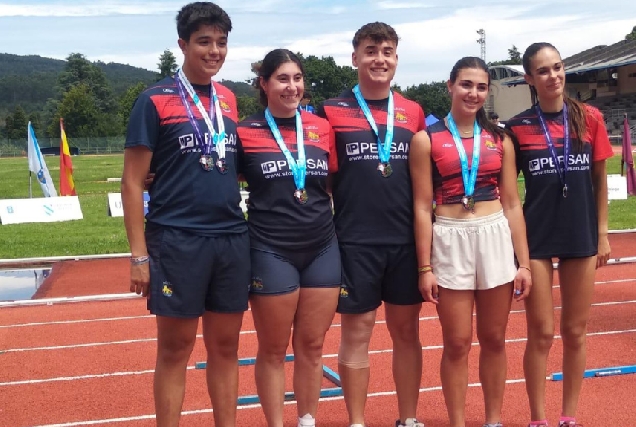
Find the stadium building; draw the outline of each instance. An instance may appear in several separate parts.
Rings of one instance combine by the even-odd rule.
[[[619,135],[622,131],[623,118],[626,113],[631,123],[636,123],[636,40],[624,40],[609,46],[596,46],[564,59],[568,95],[595,106],[603,112],[609,135]],[[509,66],[501,65],[490,67],[491,85],[488,103],[490,111],[495,111],[503,122],[531,106],[529,88],[523,77],[524,73],[522,66],[518,65]]]

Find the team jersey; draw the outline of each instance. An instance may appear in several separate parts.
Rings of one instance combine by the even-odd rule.
[[[431,143],[432,169],[434,196],[436,204],[454,204],[461,203],[461,199],[465,194],[461,165],[458,152],[452,135],[446,126],[443,119],[427,128]],[[481,138],[480,158],[475,189],[473,197],[475,201],[487,201],[499,199],[499,179],[502,166],[503,152],[503,144],[501,138],[497,137],[482,129]],[[473,137],[461,138],[468,161],[468,171],[471,167],[474,142]]]
[[[144,146],[153,152],[150,169],[156,175],[149,191],[149,211],[145,219],[150,223],[183,229],[201,235],[215,235],[247,232],[247,225],[239,204],[241,200],[237,179],[236,121],[238,116],[235,96],[226,88],[218,83],[214,84],[220,103],[227,136],[225,140],[227,173],[222,175],[216,168],[206,172],[200,164],[201,148],[180,97],[173,77],[167,77],[145,90],[136,100],[131,113],[125,147]],[[210,106],[209,85],[193,85],[206,109]],[[190,97],[186,96],[202,133],[209,137],[206,124]],[[218,158],[213,147],[213,160]],[[213,120],[216,129],[216,120]]]
[[[568,189],[567,197],[563,198],[563,186],[547,144],[540,122],[534,108],[524,111],[508,121],[507,126],[516,136],[515,146],[518,169],[522,171],[525,181],[526,193],[524,207],[530,256],[534,259],[541,259],[555,257],[582,257],[596,255],[598,248],[598,229],[596,200],[593,191],[591,170],[592,162],[605,160],[613,154],[602,115],[596,108],[586,105],[586,133],[582,139],[584,144],[582,151],[577,151],[574,146],[577,135],[570,135],[572,147],[567,161],[568,167],[566,179]],[[562,113],[544,113],[547,127],[553,141],[558,160],[562,171],[564,162],[563,146],[564,134]]]
[[[260,241],[268,246],[276,246],[290,250],[297,250],[324,246],[332,239],[334,232],[333,216],[330,196],[326,189],[327,175],[337,170],[333,130],[327,121],[310,113],[302,111],[301,116],[307,169],[305,186],[308,196],[306,204],[301,204],[293,197],[296,187],[292,173],[285,156],[280,149],[266,120],[263,112],[255,114],[239,123],[238,128],[240,159],[240,170],[248,184],[249,195],[248,210],[248,222],[252,246],[256,248]],[[284,141],[294,160],[298,159],[296,136],[296,123],[293,117],[288,119],[275,119]]]
[[[389,178],[382,177],[376,169],[379,163],[377,137],[369,124],[352,91],[348,89],[336,98],[326,100],[317,113],[328,120],[335,132],[338,161],[338,173],[334,176],[333,193],[336,233],[340,242],[345,243],[377,245],[408,244],[414,242],[413,219],[413,202],[408,161],[410,142],[415,133],[425,128],[424,113],[418,103],[406,99],[398,93],[394,93],[394,132],[390,163],[394,172]],[[386,132],[388,99],[366,101],[378,128],[380,140],[384,141]]]

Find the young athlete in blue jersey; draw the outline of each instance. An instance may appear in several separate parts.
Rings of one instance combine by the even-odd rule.
[[[200,318],[202,318],[204,343],[207,351],[207,381],[216,426],[230,427],[235,425],[238,384],[238,340],[244,312],[247,308],[250,273],[249,242],[246,223],[239,205],[241,199],[237,182],[236,101],[231,91],[211,80],[223,65],[227,52],[227,38],[232,26],[229,15],[214,3],[198,2],[185,5],[177,15],[178,42],[184,56],[183,66],[175,75],[161,80],[141,94],[134,105],[126,138],[122,187],[125,224],[131,251],[131,291],[147,297],[149,311],[157,316],[157,353],[154,377],[154,395],[157,427],[178,427],[185,390],[187,364],[195,343]],[[144,222],[143,195],[145,178],[149,172],[154,172],[154,180],[149,188],[150,198],[149,212]]]
[[[490,81],[487,64],[479,58],[467,57],[459,60],[452,69],[448,83],[451,100],[451,110],[447,117],[415,135],[411,144],[410,165],[415,207],[415,231],[419,257],[420,288],[425,300],[436,304],[442,329],[444,345],[440,369],[443,392],[451,427],[464,427],[466,398],[468,386],[468,358],[472,345],[474,317],[480,346],[479,375],[482,386],[485,410],[485,427],[502,427],[501,419],[506,375],[505,333],[514,289],[516,301],[529,295],[531,284],[528,249],[524,219],[517,188],[517,177],[514,146],[505,131],[487,119],[483,106],[488,95]],[[436,204],[433,222],[433,200]],[[515,254],[520,266],[515,267]]]
[[[259,66],[257,84],[265,111],[251,116],[239,123],[240,170],[246,181],[250,192],[248,207],[252,273],[250,302],[258,340],[255,374],[257,390],[268,427],[282,427],[285,396],[285,359],[291,337],[294,357],[294,372],[293,387],[297,406],[299,427],[314,427],[322,381],[322,352],[324,337],[335,315],[341,281],[340,254],[334,228],[330,194],[327,188],[328,175],[335,172],[337,165],[332,128],[326,120],[308,112],[297,110],[304,91],[304,71],[300,59],[288,49],[277,49],[268,53]]]
[[[545,401],[546,363],[554,337],[553,278],[553,259],[557,258],[562,308],[560,326],[563,345],[563,391],[562,412],[559,425],[569,427],[580,426],[575,418],[585,368],[587,323],[593,294],[595,270],[606,264],[610,253],[608,231],[606,159],[613,155],[602,114],[596,109],[567,96],[565,89],[565,70],[559,52],[549,43],[535,43],[526,49],[523,58],[526,82],[530,85],[533,107],[508,120],[507,127],[516,135],[517,165],[525,177],[526,195],[524,205],[534,289],[525,301],[528,339],[524,356],[524,370],[530,407],[531,427],[547,426]]]
[[[413,233],[413,203],[408,163],[410,142],[413,135],[424,128],[424,113],[419,105],[391,91],[391,82],[396,70],[398,37],[392,26],[377,22],[362,26],[354,35],[352,61],[358,72],[358,85],[325,102],[317,113],[329,121],[335,132],[338,158],[338,171],[333,180],[334,217],[343,266],[343,282],[337,311],[342,314],[341,340],[338,363],[350,424],[359,427],[365,424],[364,414],[370,373],[369,344],[375,323],[377,308],[384,303],[387,325],[393,344],[393,374],[397,392],[398,414],[397,426],[422,426],[416,415],[422,369],[422,357],[418,320],[422,299],[418,289],[417,259]]]

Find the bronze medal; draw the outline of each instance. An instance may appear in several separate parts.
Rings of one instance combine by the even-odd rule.
[[[216,163],[216,165],[218,169],[221,174],[226,174],[228,170],[227,165],[225,159],[218,159]]]
[[[391,176],[393,172],[391,164],[388,162],[380,162],[377,167],[377,169],[382,177],[387,178]]]
[[[202,155],[199,161],[201,165],[204,170],[209,171],[213,168],[213,161],[210,155]]]
[[[471,211],[473,214],[475,211],[475,202],[473,197],[471,196],[464,196],[461,201],[463,206],[465,210]]]
[[[305,189],[297,189],[294,193],[294,197],[299,204],[303,205],[307,203],[308,199],[308,195]]]

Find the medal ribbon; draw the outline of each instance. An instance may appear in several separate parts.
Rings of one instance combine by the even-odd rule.
[[[450,112],[446,117],[449,130],[452,136],[459,155],[462,172],[462,177],[465,191],[465,195],[469,197],[473,196],[475,188],[480,159],[481,139],[481,129],[476,119],[474,122],[473,139],[474,139],[471,168],[469,174],[467,156],[458,129]]]
[[[210,83],[210,107],[209,114],[206,110],[191,84],[181,69],[176,72],[175,79],[179,94],[184,105],[189,119],[194,129],[196,137],[201,145],[202,149],[202,155],[210,156],[211,152],[211,140],[215,145],[217,153],[219,159],[225,159],[225,140],[226,136],[223,118],[219,100],[212,80]],[[186,92],[188,93],[204,120],[208,128],[210,136],[209,140],[206,140],[199,127],[189,103],[186,98]],[[212,121],[215,117],[218,128],[218,133],[216,132]]]
[[[563,109],[563,128],[564,133],[563,150],[564,154],[563,163],[563,168],[561,168],[553,141],[550,134],[544,117],[540,107],[537,103],[535,109],[538,117],[552,158],[555,163],[556,169],[563,187],[563,194],[565,198],[567,194],[567,185],[566,176],[568,168],[570,149],[571,148],[569,131],[568,114],[567,106],[564,102]]]
[[[306,169],[306,160],[303,135],[302,119],[299,112],[297,110],[295,115],[296,127],[296,132],[298,159],[297,161],[294,160],[292,155],[286,145],[275,121],[268,107],[265,112],[265,117],[272,133],[282,153],[283,153],[292,172],[295,184],[297,189],[301,190],[305,189]]]
[[[393,141],[394,129],[394,103],[392,91],[389,91],[387,114],[387,121],[385,139],[384,143],[381,142],[377,126],[367,103],[360,92],[359,84],[353,88],[353,92],[358,103],[370,126],[377,137],[378,151],[379,158],[382,163],[388,163],[390,159],[390,153]]]

